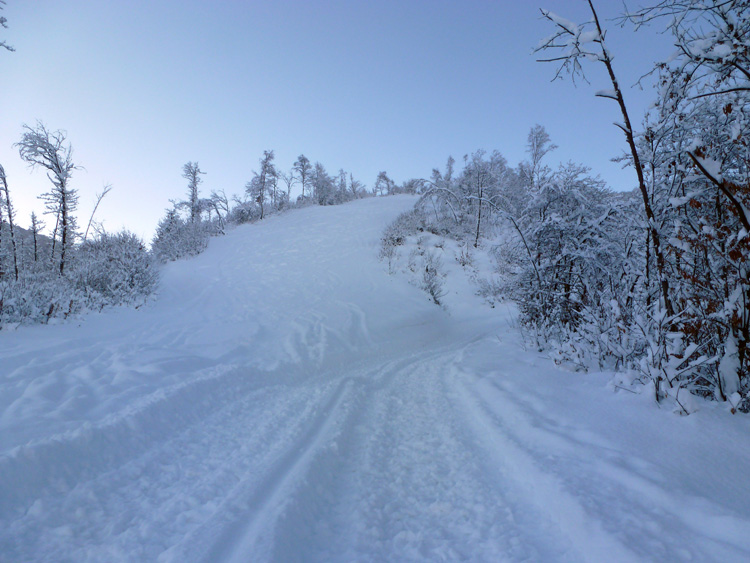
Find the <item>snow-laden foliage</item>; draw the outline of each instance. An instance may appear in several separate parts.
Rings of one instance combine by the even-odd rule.
[[[0,328],[21,323],[47,323],[55,319],[65,318],[85,310],[98,310],[109,305],[141,303],[154,289],[158,278],[151,256],[143,242],[131,233],[108,234],[100,228],[98,234],[87,240],[88,230],[83,237],[77,229],[76,209],[78,198],[77,190],[71,185],[73,171],[77,168],[72,159],[72,149],[63,131],[52,131],[40,122],[34,127],[25,126],[21,140],[17,145],[21,158],[32,167],[44,169],[52,185],[51,191],[41,196],[50,217],[51,237],[41,233],[46,225],[32,212],[30,231],[18,226],[11,197],[10,182],[0,164]],[[96,207],[111,188],[107,187],[98,197]],[[88,224],[93,224],[93,213]]]
[[[76,288],[86,296],[86,302],[90,306],[96,303],[103,305],[139,302],[155,289],[158,279],[158,272],[151,256],[142,241],[135,235],[126,231],[115,234],[103,233],[94,239],[83,243],[76,253],[76,264],[73,282]]]
[[[551,218],[540,214],[533,232],[524,234],[533,271],[525,270],[527,294],[521,301],[526,318],[561,359],[585,366],[595,360],[600,364],[615,360],[617,366],[632,369],[651,385],[656,400],[693,394],[732,402],[740,410],[750,409],[750,312],[750,211],[750,27],[750,4],[745,0],[666,0],[623,16],[638,26],[664,22],[678,49],[667,61],[656,65],[656,100],[639,133],[633,129],[605,40],[606,33],[591,2],[592,21],[579,26],[548,12],[542,13],[553,25],[556,33],[540,44],[539,52],[556,52],[545,60],[560,64],[558,71],[580,76],[587,61],[605,65],[612,87],[596,94],[618,103],[629,152],[622,160],[633,167],[638,180],[638,197],[626,202],[585,205],[586,218],[569,208],[561,220],[573,237],[551,236],[551,262],[564,268],[546,272],[534,237]],[[596,280],[594,298],[586,298],[586,280]],[[593,271],[587,274],[572,263],[576,256]],[[553,284],[553,291],[532,292],[535,285]],[[685,415],[691,410],[685,401],[677,401]],[[581,245],[592,247],[581,255]]]
[[[131,233],[125,231],[115,234],[103,233],[93,239],[73,247],[65,275],[60,275],[55,264],[51,264],[48,259],[33,261],[33,253],[24,253],[18,280],[7,275],[0,279],[0,326],[21,323],[47,323],[54,319],[63,319],[85,310],[98,310],[110,305],[142,303],[153,291],[158,281],[158,274],[150,254],[141,240]],[[48,242],[42,246],[44,253],[52,248]]]
[[[169,209],[165,217],[159,223],[152,245],[152,251],[155,258],[163,263],[186,257],[194,256],[202,252],[207,246],[210,235],[215,231],[215,225],[211,222],[206,222],[199,220],[193,222],[183,219],[175,209]]]
[[[497,152],[488,157],[481,150],[465,160],[464,168],[458,171],[450,158],[444,172],[434,170],[431,179],[420,183],[421,197],[413,211],[403,214],[382,233],[380,256],[394,274],[406,251],[416,245],[407,259],[413,280],[440,304],[439,269],[431,267],[433,256],[420,241],[428,236],[451,239],[458,250],[456,260],[464,269],[475,270],[471,249],[483,249],[495,257],[495,271],[471,272],[479,294],[491,305],[504,298],[517,302],[521,328],[529,341],[561,363],[578,369],[614,369],[631,373],[630,382],[646,383],[658,402],[670,398],[685,415],[695,409],[689,395],[732,401],[740,411],[748,409],[748,356],[746,350],[747,313],[746,236],[737,213],[721,199],[721,192],[673,147],[672,129],[655,143],[654,127],[636,137],[649,184],[649,200],[658,220],[655,226],[664,243],[664,278],[660,277],[650,228],[643,214],[641,193],[613,193],[584,166],[568,162],[553,170],[541,161],[554,147],[545,130],[537,126],[528,134],[528,160],[511,169]],[[737,170],[746,170],[746,163],[723,156],[722,178],[737,178]],[[664,281],[677,312],[669,315],[663,303]],[[703,135],[712,131],[707,123]]]

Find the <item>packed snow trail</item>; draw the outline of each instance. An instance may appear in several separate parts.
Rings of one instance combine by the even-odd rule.
[[[750,422],[708,406],[687,419],[656,408],[646,397],[611,392],[606,375],[569,373],[524,349],[509,307],[484,307],[466,285],[448,279],[447,311],[432,305],[426,295],[376,262],[378,240],[385,225],[414,202],[413,197],[374,198],[339,207],[304,209],[236,229],[212,242],[203,256],[166,266],[158,299],[138,310],[116,310],[63,325],[0,332],[0,561],[632,561],[745,561],[750,559]]]

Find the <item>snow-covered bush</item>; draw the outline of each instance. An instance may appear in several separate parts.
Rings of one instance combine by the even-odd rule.
[[[71,277],[76,288],[85,295],[89,306],[99,305],[132,303],[139,300],[153,292],[158,281],[158,273],[152,258],[142,241],[135,234],[125,231],[115,234],[102,233],[94,239],[83,243],[77,251],[74,272]]]
[[[175,209],[169,209],[167,214],[159,223],[152,245],[152,253],[157,260],[163,263],[199,254],[207,247],[210,236],[217,233],[216,225],[205,221],[190,222],[181,218]]]
[[[65,318],[80,311],[83,306],[83,297],[67,278],[59,276],[54,271],[43,275],[23,276],[17,281],[7,279],[0,282],[0,329],[3,325],[47,323],[54,318]]]
[[[98,310],[107,305],[128,304],[137,303],[153,292],[158,281],[158,273],[143,242],[131,233],[122,232],[117,234],[102,233],[95,239],[73,247],[67,273],[61,276],[55,264],[48,262],[35,262],[23,268],[18,280],[6,276],[0,283],[0,325],[46,323],[53,319],[63,318],[90,309]]]
[[[410,211],[402,213],[386,228],[381,239],[381,246],[399,246],[403,245],[406,238],[411,235],[424,231],[425,225],[424,213],[419,209],[414,209]]]
[[[442,305],[442,299],[446,294],[444,287],[444,273],[442,259],[437,255],[427,251],[423,257],[422,266],[422,289],[429,294],[433,301],[437,305]]]
[[[616,297],[622,316],[618,330],[627,337],[628,357],[653,385],[656,401],[679,396],[681,390],[727,402],[736,393],[744,399],[750,396],[750,248],[747,237],[750,232],[750,154],[747,149],[750,136],[750,90],[746,87],[750,56],[742,38],[750,33],[747,1],[682,2],[664,0],[629,13],[623,18],[637,26],[662,22],[678,50],[654,68],[656,95],[642,132],[635,131],[612,66],[612,54],[604,42],[605,32],[591,2],[589,22],[577,26],[545,11],[555,31],[538,49],[555,53],[542,59],[560,64],[556,77],[565,71],[578,76],[589,61],[607,67],[612,90],[600,90],[597,95],[616,101],[629,151],[620,159],[633,167],[637,186],[638,212],[630,215],[631,224],[639,227],[622,232],[629,245],[608,268],[609,298]],[[585,322],[578,320],[573,332],[592,341],[597,334],[605,335],[611,319],[589,315]],[[681,402],[685,414],[691,410]],[[610,228],[603,232],[621,234]]]
[[[394,261],[398,254],[397,247],[404,245],[408,237],[416,233],[424,230],[424,215],[420,209],[413,209],[413,210],[400,214],[393,223],[387,226],[381,237],[379,255],[379,260],[387,262],[389,273],[394,273]]]
[[[250,202],[244,201],[235,203],[237,204],[232,208],[227,216],[227,221],[232,224],[239,225],[252,222],[258,220],[260,216],[259,211],[255,205]]]

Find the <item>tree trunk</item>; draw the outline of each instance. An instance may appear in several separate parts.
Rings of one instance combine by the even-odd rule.
[[[615,93],[615,97],[621,112],[624,123],[620,127],[625,134],[632,157],[638,180],[638,186],[642,197],[650,235],[654,250],[663,305],[668,316],[672,317],[674,313],[670,293],[669,283],[666,273],[666,261],[661,244],[659,232],[643,174],[643,169],[637,148],[629,116],[622,92],[614,72],[610,55],[603,43],[603,32],[597,14],[593,5],[592,0],[588,0],[598,34],[602,39],[602,60],[606,68]]]

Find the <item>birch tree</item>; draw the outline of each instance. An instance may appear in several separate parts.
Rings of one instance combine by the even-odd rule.
[[[38,121],[35,127],[23,126],[24,132],[21,140],[17,145],[21,157],[32,169],[39,168],[45,169],[53,187],[44,197],[50,213],[55,214],[57,223],[54,235],[55,241],[59,240],[60,253],[59,266],[59,274],[64,275],[68,253],[74,242],[76,227],[75,211],[78,203],[77,191],[69,186],[73,171],[77,169],[72,159],[72,149],[66,138],[65,131],[49,131],[44,124]]]

